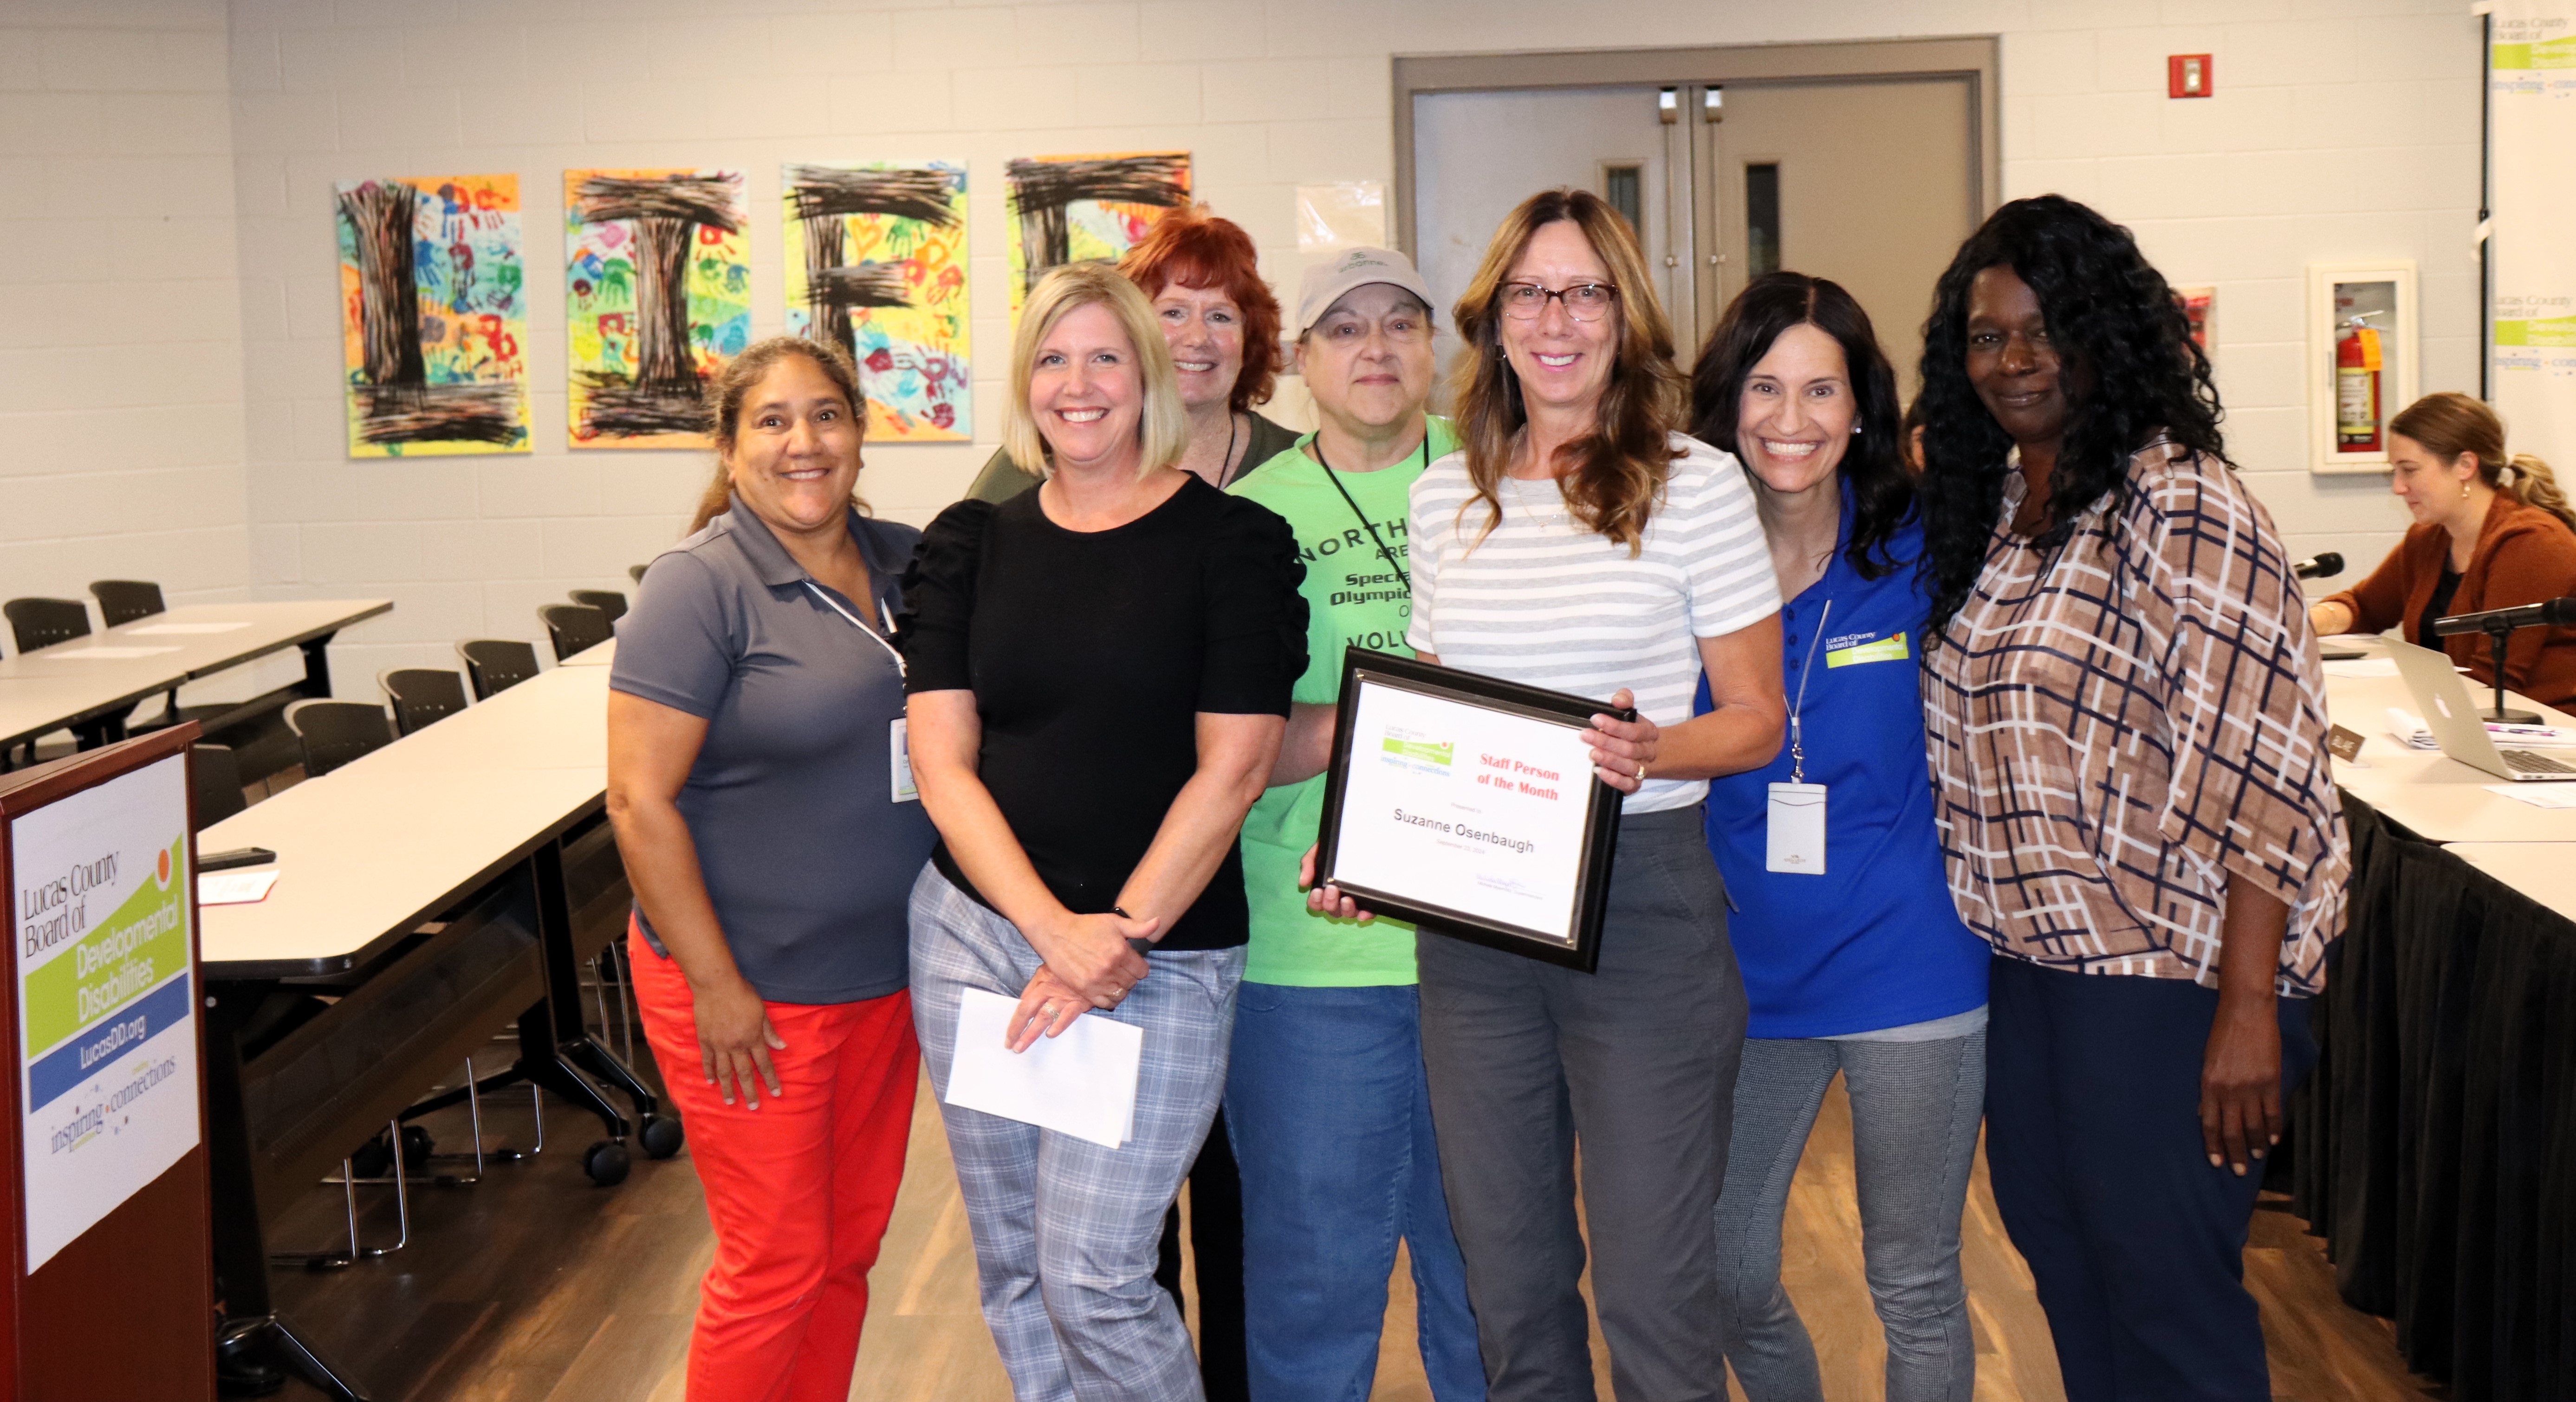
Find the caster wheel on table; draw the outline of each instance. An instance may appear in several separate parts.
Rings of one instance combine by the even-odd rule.
[[[643,1120],[639,1126],[638,1141],[647,1155],[656,1160],[668,1159],[677,1154],[685,1142],[683,1128],[678,1121],[654,1115]]]
[[[618,1185],[627,1178],[631,1169],[631,1161],[625,1146],[613,1141],[602,1141],[591,1146],[585,1153],[582,1160],[583,1171],[596,1184],[604,1187]]]

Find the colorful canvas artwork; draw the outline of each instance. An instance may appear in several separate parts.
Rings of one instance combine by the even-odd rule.
[[[788,331],[838,345],[853,354],[868,402],[868,441],[971,441],[966,168],[960,163],[837,165],[793,164],[784,168],[785,293]]]
[[[530,452],[519,182],[513,174],[346,181],[335,186],[343,323],[348,455],[358,458]]]
[[[703,384],[751,338],[744,178],[736,171],[654,168],[574,170],[565,172],[569,429],[572,448],[705,447]]]
[[[1009,243],[1010,312],[1014,323],[1028,291],[1052,268],[1069,262],[1119,259],[1164,215],[1188,202],[1191,187],[1191,159],[1186,151],[1016,158],[1007,163],[1008,206],[1012,219]]]

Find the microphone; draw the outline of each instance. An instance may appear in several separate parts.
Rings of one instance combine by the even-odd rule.
[[[2294,567],[2294,576],[2300,579],[2322,579],[2334,577],[2342,572],[2345,562],[2339,552],[2324,552],[2314,557],[2298,562]]]
[[[2527,605],[2485,611],[2436,619],[2430,628],[2433,636],[2449,636],[2473,633],[2499,634],[2529,626],[2560,626],[2576,624],[2576,596],[2565,596]]]

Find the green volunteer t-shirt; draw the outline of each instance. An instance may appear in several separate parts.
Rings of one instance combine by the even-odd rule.
[[[1411,657],[1404,640],[1410,617],[1410,591],[1379,551],[1378,539],[1409,572],[1409,489],[1428,464],[1458,448],[1453,426],[1444,417],[1427,416],[1426,447],[1398,465],[1373,472],[1333,472],[1349,500],[1305,450],[1312,433],[1243,477],[1228,490],[1267,506],[1290,524],[1307,571],[1302,589],[1309,607],[1309,665],[1292,690],[1296,703],[1335,703],[1349,645]],[[1417,982],[1412,927],[1385,919],[1363,925],[1310,912],[1297,885],[1301,857],[1317,838],[1326,782],[1320,775],[1301,783],[1270,788],[1253,806],[1242,827],[1241,847],[1251,922],[1245,979],[1264,984],[1316,987],[1407,985]],[[1353,505],[1378,532],[1373,541]]]

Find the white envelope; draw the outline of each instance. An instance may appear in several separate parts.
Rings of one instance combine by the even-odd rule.
[[[1141,1066],[1142,1028],[1086,1012],[1058,1037],[1041,1037],[1027,1051],[1015,1054],[1005,1045],[1004,1030],[1018,999],[969,988],[962,993],[946,1102],[1068,1134],[1115,1149],[1132,1137],[1134,1107]]]

